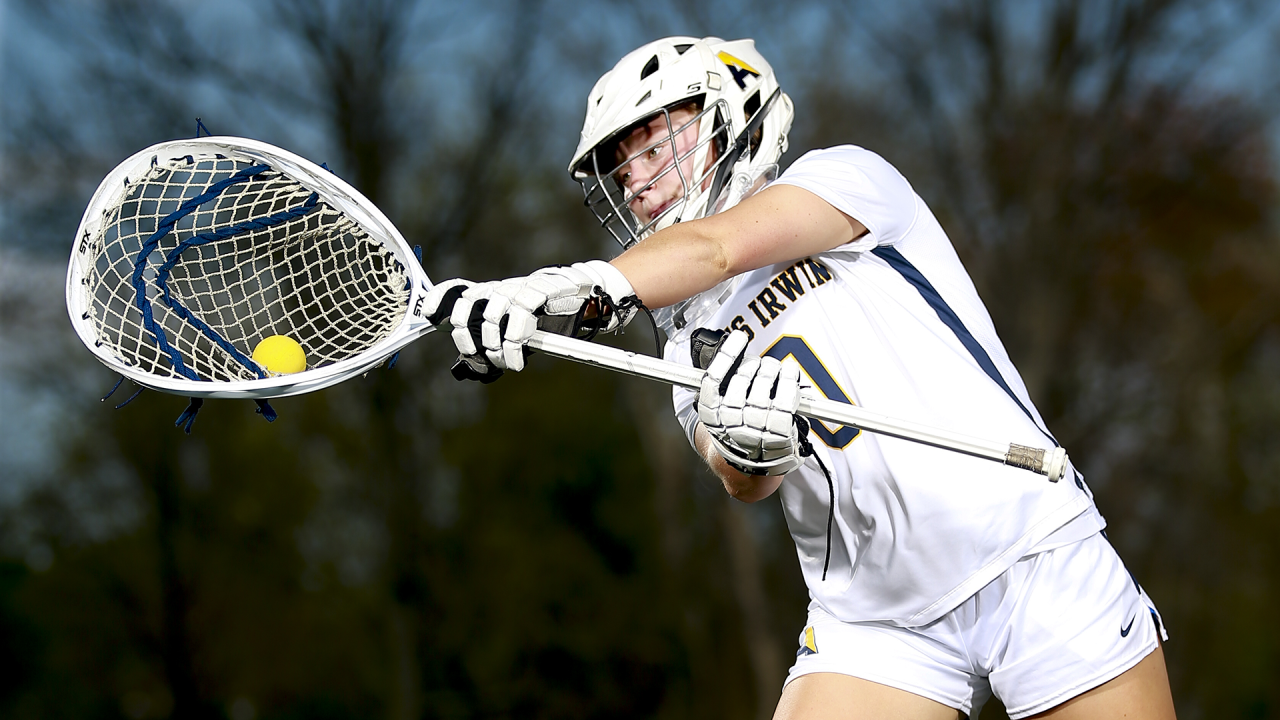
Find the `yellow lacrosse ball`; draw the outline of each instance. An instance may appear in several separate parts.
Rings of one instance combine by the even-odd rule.
[[[300,372],[306,369],[306,355],[300,344],[291,338],[281,335],[273,335],[265,338],[257,344],[253,351],[252,358],[256,363],[268,371],[277,374],[290,374]]]

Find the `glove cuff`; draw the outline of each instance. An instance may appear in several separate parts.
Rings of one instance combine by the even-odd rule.
[[[770,461],[753,461],[741,455],[739,451],[723,442],[715,433],[708,431],[708,435],[714,447],[730,466],[742,473],[755,476],[777,476],[786,475],[804,464],[804,459],[799,453],[799,447],[794,448],[790,455]]]
[[[602,329],[605,332],[613,332],[628,324],[636,313],[635,307],[622,302],[626,297],[635,298],[635,293],[630,283],[622,272],[608,262],[601,260],[593,260],[574,264],[569,266],[586,276],[609,297],[613,304],[613,316]]]
[[[587,275],[598,286],[616,302],[635,293],[630,283],[622,272],[608,262],[601,260],[592,260],[584,262],[575,263],[571,266]]]

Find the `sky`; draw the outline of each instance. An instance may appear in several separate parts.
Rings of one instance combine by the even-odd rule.
[[[69,422],[59,408],[57,397],[46,388],[15,383],[4,369],[27,359],[24,349],[4,340],[6,330],[0,326],[0,410],[0,453],[0,474],[23,476],[43,465],[55,450],[59,424]],[[1200,80],[1225,92],[1275,99],[1276,87],[1265,70],[1280,34],[1280,2],[1276,2],[1264,20],[1234,42],[1200,73]],[[16,73],[39,73],[45,83],[57,83],[59,77],[77,69],[67,48],[31,29],[19,18],[14,0],[0,0],[0,92],[12,87]],[[20,283],[36,282],[43,286],[61,283],[63,254],[50,253],[40,257],[26,257],[0,237],[0,291],[10,291]],[[233,15],[244,12],[243,3],[188,3],[191,11],[206,14],[211,39],[224,36],[228,28],[234,28]],[[570,101],[569,94],[583,94],[590,85],[590,78],[575,78],[569,83],[558,84],[566,89],[565,114],[555,122],[572,122],[581,117],[581,100]],[[58,308],[42,308],[43,319],[54,326],[65,321]],[[0,503],[20,491],[11,483],[0,484]],[[1280,162],[1280,122],[1273,122],[1275,141],[1273,148]],[[318,133],[309,141],[306,129],[298,142],[308,146],[320,142]],[[575,133],[569,133],[559,143],[571,150]],[[93,122],[93,108],[84,108],[85,122]],[[106,377],[105,372],[86,379],[89,385]],[[5,227],[4,203],[0,203],[0,228]],[[6,122],[4,104],[0,103],[0,123]],[[4,145],[0,143],[0,165],[4,164]],[[477,43],[477,38],[459,38],[459,42]],[[785,81],[785,63],[776,63]],[[586,14],[579,17],[582,22],[594,21]],[[487,32],[482,26],[474,32]],[[6,411],[18,407],[20,412]]]

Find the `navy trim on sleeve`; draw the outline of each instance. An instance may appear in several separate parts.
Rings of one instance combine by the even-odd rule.
[[[997,385],[1002,388],[1034,424],[1058,447],[1057,439],[1038,423],[1033,415],[1011,389],[986,351],[965,326],[961,320],[922,273],[893,246],[879,246],[870,251],[885,261],[912,285],[935,311],[941,321],[951,329],[962,344],[970,353],[978,364]]]

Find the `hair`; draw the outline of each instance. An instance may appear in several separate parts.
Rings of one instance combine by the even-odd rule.
[[[618,149],[621,143],[635,131],[650,122],[659,113],[655,113],[645,117],[626,127],[598,146],[598,154],[605,157],[613,157],[616,164],[624,159],[618,156]],[[695,115],[702,111],[704,96],[700,95],[681,101],[662,109],[669,113],[690,107]]]

